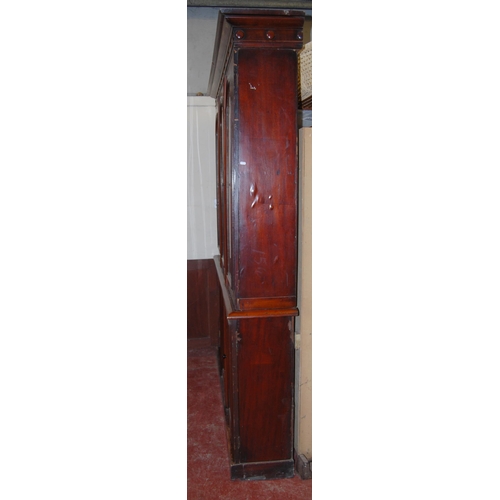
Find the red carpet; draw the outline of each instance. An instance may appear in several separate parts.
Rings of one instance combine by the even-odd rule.
[[[288,479],[257,481],[231,481],[220,383],[218,373],[216,352],[214,348],[188,350],[187,367],[188,371],[187,376],[187,417],[188,441],[187,456],[188,460],[187,479],[187,500],[194,500],[307,500],[312,498],[312,480],[303,480],[298,476]]]

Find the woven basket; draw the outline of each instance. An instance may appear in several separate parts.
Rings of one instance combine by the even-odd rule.
[[[304,45],[298,54],[298,96],[302,109],[312,109],[312,41]]]

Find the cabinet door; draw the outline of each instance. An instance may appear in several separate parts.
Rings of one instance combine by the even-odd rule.
[[[232,377],[232,364],[231,341],[231,337],[230,326],[226,318],[222,323],[223,333],[223,375],[224,405],[226,410],[230,408],[232,399],[231,395]]]
[[[233,223],[232,224],[233,197],[232,139],[233,135],[232,120],[232,101],[231,96],[232,88],[230,79],[226,78],[224,84],[224,169],[225,211],[224,215],[225,235],[225,272],[228,286],[232,287],[233,283],[232,279],[233,275],[232,252],[233,250],[232,243],[232,233]]]
[[[221,209],[222,202],[221,197],[221,172],[222,158],[221,160],[222,152],[222,136],[221,129],[222,131],[221,123],[222,107],[220,99],[218,101],[215,127],[216,145],[216,192],[217,214],[217,243],[220,256],[222,252],[222,232]]]
[[[235,328],[234,321],[227,320],[227,312],[225,308],[221,290],[220,299],[220,341],[219,350],[220,370],[222,379],[223,401],[227,423],[229,424],[231,411],[233,400],[233,361],[234,359],[232,343],[232,332]]]
[[[225,99],[224,94],[219,97],[219,137],[218,142],[219,146],[218,163],[218,175],[219,205],[218,209],[219,235],[219,248],[222,268],[225,275],[227,264],[226,258],[227,236],[226,213],[227,202],[226,183],[226,145],[227,143],[226,122]]]
[[[252,462],[286,460],[291,458],[293,442],[292,438],[293,420],[292,410],[293,404],[293,387],[294,349],[291,333],[293,326],[293,319],[289,317],[265,317],[263,318],[240,319],[237,337],[237,379],[239,451],[238,455],[241,462]]]

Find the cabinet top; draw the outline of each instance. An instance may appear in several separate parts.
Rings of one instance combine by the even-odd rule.
[[[214,98],[218,95],[231,51],[240,48],[272,48],[281,49],[286,48],[298,50],[303,46],[303,28],[305,12],[296,10],[272,9],[221,9],[219,13],[210,75],[207,94]]]

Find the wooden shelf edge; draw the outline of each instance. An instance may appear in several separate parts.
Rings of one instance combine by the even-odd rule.
[[[229,320],[271,317],[294,316],[298,316],[299,312],[297,307],[278,308],[258,309],[239,310],[235,308],[226,285],[225,282],[223,272],[220,263],[220,256],[214,256],[214,260],[220,287],[221,289],[225,307],[227,312],[227,319]]]

